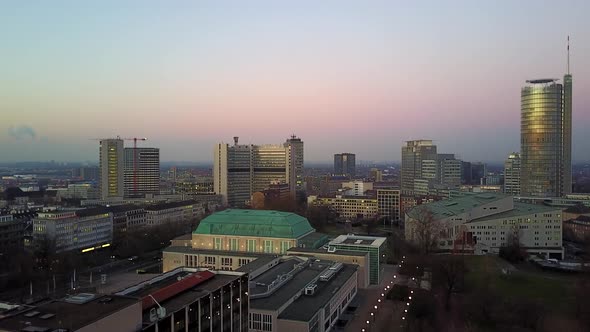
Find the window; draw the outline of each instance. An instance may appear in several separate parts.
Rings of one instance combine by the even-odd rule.
[[[265,240],[264,243],[264,252],[267,253],[272,253],[273,251],[272,244],[272,240]]]
[[[215,257],[210,256],[206,256],[205,259],[205,263],[209,265],[214,265],[215,263]]]
[[[252,313],[251,326],[252,329],[257,330],[261,330],[262,328],[262,322],[261,317],[262,319],[262,314],[258,313]]]
[[[248,259],[244,259],[240,258],[238,261],[238,264],[240,267],[245,265],[249,263],[251,261]]]
[[[247,240],[247,251],[250,252],[255,252],[256,250],[256,240],[249,240],[251,239]]]
[[[281,244],[281,251],[280,253],[284,254],[289,248],[290,250],[290,245],[289,241],[282,241]]]
[[[220,238],[214,238],[214,249],[217,250],[223,250],[222,245],[222,239]]]
[[[230,250],[233,251],[237,251],[239,250],[238,245],[238,239],[233,238],[231,239],[230,240]]]
[[[262,321],[263,325],[262,328],[263,331],[272,331],[272,316],[270,315],[264,314],[262,318],[263,318]]]
[[[233,260],[234,259],[225,257],[223,258],[222,259],[222,265],[227,266],[231,266],[233,262]]]

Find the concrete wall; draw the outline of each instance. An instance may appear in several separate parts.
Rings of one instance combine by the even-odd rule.
[[[282,320],[278,320],[277,326],[276,330],[273,325],[273,332],[276,331],[291,331],[293,332],[298,331],[296,332],[305,331],[309,331],[309,326],[307,322],[293,321],[280,319]]]

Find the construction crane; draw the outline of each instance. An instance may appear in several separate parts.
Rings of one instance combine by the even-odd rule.
[[[122,138],[119,136],[115,137],[117,138],[95,138],[90,140],[96,140],[101,141],[109,139],[113,139],[126,140],[133,141],[133,154],[134,152],[133,161],[133,189],[135,196],[137,193],[137,142],[140,141],[145,141],[148,139],[146,138],[140,138],[136,137],[128,138]]]

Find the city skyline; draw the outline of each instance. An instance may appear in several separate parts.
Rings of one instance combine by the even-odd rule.
[[[306,141],[305,162],[329,162],[334,153],[350,150],[360,160],[401,161],[400,148],[405,140],[432,139],[441,150],[465,160],[501,163],[510,152],[519,150],[520,87],[528,79],[563,76],[566,71],[566,35],[571,35],[571,71],[576,82],[573,92],[573,161],[590,161],[590,153],[582,143],[590,140],[586,127],[590,125],[590,95],[584,92],[590,80],[590,37],[590,25],[583,17],[590,7],[584,0],[533,6],[529,3],[475,4],[466,2],[410,4],[382,2],[302,2],[278,5],[263,0],[245,4],[225,1],[169,6],[162,1],[143,6],[123,6],[114,2],[89,5],[61,2],[62,6],[35,4],[2,5],[0,20],[3,60],[0,65],[0,109],[3,119],[0,129],[0,154],[3,162],[52,160],[61,161],[96,161],[98,146],[90,137],[148,136],[150,146],[160,148],[162,161],[210,162],[213,156],[212,145],[221,141],[230,143],[233,135],[250,144],[281,141],[294,134]],[[521,33],[533,26],[535,33]]]

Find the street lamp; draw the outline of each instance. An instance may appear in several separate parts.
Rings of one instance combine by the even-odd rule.
[[[376,309],[378,309],[378,306],[376,305],[373,307]]]

